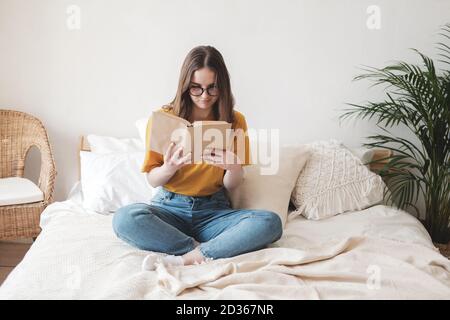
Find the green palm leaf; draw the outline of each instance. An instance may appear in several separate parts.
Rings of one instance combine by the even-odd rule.
[[[354,80],[370,80],[372,86],[385,85],[386,99],[380,102],[368,102],[364,104],[347,103],[350,108],[345,109],[340,119],[350,119],[375,121],[382,133],[366,137],[372,141],[364,144],[368,148],[384,148],[394,151],[390,157],[369,162],[369,164],[380,162],[385,163],[379,173],[383,176],[388,187],[384,194],[386,200],[403,209],[413,208],[419,218],[417,203],[422,196],[424,198],[426,210],[425,226],[434,240],[447,243],[450,239],[450,74],[450,70],[437,70],[433,60],[416,49],[412,49],[421,59],[421,65],[410,64],[402,61],[397,61],[383,68],[363,67],[364,73],[354,78]],[[437,43],[438,55],[445,64],[450,64],[450,23],[441,28],[444,41]],[[419,143],[414,143],[409,139],[395,135],[385,128],[403,126],[409,136],[414,136]]]

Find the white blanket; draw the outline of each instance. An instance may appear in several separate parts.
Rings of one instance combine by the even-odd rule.
[[[320,221],[312,221],[299,217],[288,223],[281,239],[266,249],[230,258],[214,260],[206,264],[168,268],[158,264],[157,271],[141,271],[141,263],[147,252],[133,248],[116,237],[111,228],[112,216],[105,216],[84,211],[76,202],[70,200],[51,204],[45,211],[41,220],[42,232],[23,260],[8,277],[0,288],[0,299],[420,299],[450,299],[450,261],[439,254],[422,225],[416,219],[405,212],[381,205],[361,211],[344,214]]]

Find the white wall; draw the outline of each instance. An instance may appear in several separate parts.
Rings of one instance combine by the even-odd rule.
[[[245,114],[250,128],[280,128],[282,142],[304,142],[325,138],[338,138],[353,146],[362,143],[367,135],[374,132],[374,126],[366,122],[358,123],[347,122],[340,126],[337,119],[346,102],[360,102],[380,95],[375,91],[369,91],[367,83],[351,82],[361,65],[381,66],[393,59],[416,59],[408,48],[417,48],[433,56],[433,46],[439,26],[450,21],[450,0],[390,0],[376,1],[354,0],[285,0],[279,1],[243,0],[70,0],[0,0],[0,108],[10,108],[32,113],[43,121],[48,129],[57,164],[56,200],[64,199],[77,177],[77,153],[78,137],[82,134],[93,133],[121,137],[138,135],[133,121],[150,114],[151,110],[172,99],[176,89],[181,64],[189,49],[201,44],[213,45],[223,54],[231,75],[232,87],[237,103],[235,108]],[[369,5],[378,5],[381,11],[381,30],[370,30],[365,23],[370,15],[366,11]],[[77,5],[81,10],[81,30],[70,30],[67,26],[67,7]],[[32,168],[28,174],[37,177],[37,168]]]

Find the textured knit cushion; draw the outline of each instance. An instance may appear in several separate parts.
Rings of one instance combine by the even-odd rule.
[[[310,144],[312,151],[310,158],[299,176],[290,198],[297,209],[289,215],[289,220],[300,214],[309,219],[318,220],[348,211],[361,210],[381,202],[383,198],[383,193],[385,186],[380,176],[372,172],[353,154],[339,142],[335,140],[321,141]]]
[[[0,179],[0,206],[12,205],[16,205],[37,202],[44,200],[44,195],[42,191],[31,181],[25,178],[17,177],[9,177]]]

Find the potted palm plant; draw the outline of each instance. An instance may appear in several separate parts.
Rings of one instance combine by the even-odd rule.
[[[399,61],[382,68],[364,67],[365,74],[357,76],[354,80],[369,79],[374,85],[385,85],[385,99],[380,102],[368,102],[364,104],[351,104],[340,117],[341,120],[352,117],[362,119],[374,119],[381,133],[367,137],[372,142],[363,144],[368,148],[379,147],[389,149],[393,151],[390,157],[373,161],[373,163],[388,160],[379,173],[384,177],[388,188],[385,193],[385,200],[402,209],[413,208],[420,219],[419,210],[417,206],[419,198],[423,198],[425,210],[425,219],[421,220],[435,243],[448,245],[450,238],[450,88],[450,23],[441,28],[440,36],[443,40],[437,44],[439,62],[442,66],[441,70],[436,69],[436,62],[414,48],[421,61],[419,65]],[[396,126],[404,126],[407,137],[394,134],[387,129]]]

